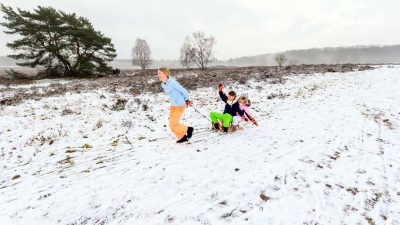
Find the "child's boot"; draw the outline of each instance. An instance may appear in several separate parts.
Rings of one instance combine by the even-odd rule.
[[[232,129],[231,129],[233,132],[238,130],[238,125],[232,125]]]
[[[186,135],[184,135],[181,139],[176,142],[178,143],[182,143],[188,141],[188,139]]]
[[[219,123],[212,123],[212,129],[219,130],[220,128]]]
[[[187,134],[186,133],[187,139],[190,139],[192,137],[194,129],[193,127],[188,127]]]

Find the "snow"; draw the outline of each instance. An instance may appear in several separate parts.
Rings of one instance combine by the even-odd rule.
[[[72,81],[70,78],[70,80],[62,78],[57,78],[59,79],[50,79],[34,80],[30,81],[33,83],[29,84],[25,84],[15,85],[16,84],[8,85],[9,88],[19,89],[17,88],[25,88],[27,89],[33,87],[47,87],[53,84],[66,84],[71,82]],[[5,86],[1,85],[0,84],[0,88]]]
[[[191,108],[186,109],[183,121],[195,127],[194,137],[186,144],[177,144],[168,127],[168,100],[165,94],[144,94],[134,97],[123,93],[113,94],[101,89],[80,94],[70,93],[60,97],[49,97],[38,101],[30,100],[16,106],[8,106],[0,110],[0,148],[0,224],[104,224],[400,224],[400,66],[381,66],[374,70],[345,73],[287,76],[284,84],[257,83],[250,80],[248,84],[225,84],[224,90],[234,89],[237,93],[246,93],[253,102],[251,109],[260,126],[244,125],[242,130],[227,135],[211,131],[209,121]],[[215,87],[190,92],[196,108],[206,116],[211,111],[220,111],[224,105],[217,94]],[[118,98],[129,99],[124,111],[112,109]]]

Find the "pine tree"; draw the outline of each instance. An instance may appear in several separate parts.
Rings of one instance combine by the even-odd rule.
[[[8,34],[18,34],[20,38],[6,45],[17,53],[8,56],[19,61],[18,65],[31,67],[33,68],[44,67],[48,75],[54,75],[75,76],[110,73],[111,69],[106,63],[111,61],[116,57],[115,50],[110,38],[106,37],[100,32],[95,30],[89,20],[83,17],[79,17],[74,13],[70,14],[50,7],[43,7],[39,6],[31,12],[19,9],[15,10],[8,6],[1,4],[1,10],[4,14],[3,18],[7,21],[0,23],[9,30],[3,31]]]

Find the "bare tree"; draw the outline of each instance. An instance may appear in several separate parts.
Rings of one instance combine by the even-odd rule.
[[[136,41],[135,45],[132,50],[132,56],[133,60],[132,61],[133,65],[137,65],[141,67],[144,71],[152,62],[151,53],[150,48],[146,41],[146,40],[138,38]]]
[[[192,63],[194,56],[194,49],[191,45],[191,40],[189,36],[186,36],[185,40],[180,50],[180,64],[185,67],[188,68],[189,68]]]
[[[275,55],[274,59],[276,63],[277,63],[279,67],[282,67],[287,60],[286,56],[282,53]]]
[[[213,56],[213,49],[216,42],[215,38],[212,36],[207,37],[203,32],[199,31],[192,34],[192,39],[188,35],[185,39],[185,41],[181,49],[181,54],[180,56],[181,64],[188,67],[190,63],[194,63],[198,67],[202,69],[206,68],[208,63],[213,62],[211,61],[217,60]]]

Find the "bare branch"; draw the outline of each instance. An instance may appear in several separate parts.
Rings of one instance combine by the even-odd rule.
[[[282,53],[275,55],[274,59],[276,63],[277,63],[279,67],[282,67],[285,63],[287,60],[286,56]]]
[[[150,48],[146,41],[146,40],[138,38],[137,40],[136,38],[136,43],[133,49],[132,50],[132,61],[133,65],[137,65],[141,67],[144,71],[150,64],[151,66],[152,61]]]
[[[192,63],[204,70],[207,66],[207,64],[217,59],[213,58],[213,49],[216,42],[214,36],[206,37],[204,32],[199,31],[192,34],[192,38],[188,36],[186,37],[184,42],[181,48],[180,57],[181,65],[189,68]]]

